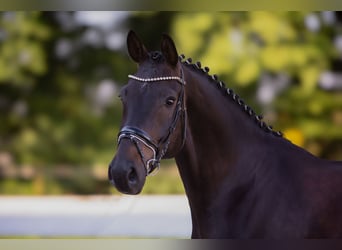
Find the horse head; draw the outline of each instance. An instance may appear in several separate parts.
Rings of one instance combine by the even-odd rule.
[[[185,137],[185,95],[184,91],[185,83],[177,51],[173,41],[168,35],[163,35],[161,43],[161,51],[148,52],[144,45],[133,31],[130,31],[127,37],[127,42],[128,52],[130,56],[138,65],[137,73],[128,76],[128,82],[121,90],[119,96],[122,102],[123,108],[123,114],[120,132],[118,135],[118,146],[116,155],[110,163],[108,173],[109,179],[120,192],[128,194],[136,194],[140,193],[143,187],[147,176],[158,167],[162,158],[169,158],[174,157],[181,148],[184,143]]]

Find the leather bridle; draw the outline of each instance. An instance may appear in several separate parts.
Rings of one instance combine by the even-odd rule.
[[[185,82],[182,69],[181,71],[181,76],[166,76],[150,78],[142,78],[132,75],[128,75],[129,78],[138,81],[146,83],[151,82],[167,81],[171,81],[176,80],[181,86],[181,88],[173,116],[173,119],[169,127],[167,134],[160,139],[159,143],[156,143],[153,139],[148,133],[141,129],[134,126],[124,126],[120,131],[118,135],[118,144],[120,144],[121,140],[126,138],[131,140],[135,145],[143,163],[146,169],[146,177],[150,174],[156,169],[160,167],[160,162],[163,157],[166,153],[168,149],[170,142],[170,138],[176,127],[178,121],[182,116],[182,143],[181,148],[183,147],[185,142],[186,136],[186,118],[185,95]],[[147,161],[144,155],[140,144],[141,144],[153,152],[153,157]]]

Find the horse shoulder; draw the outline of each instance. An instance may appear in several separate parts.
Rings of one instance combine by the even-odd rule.
[[[293,201],[298,202],[303,217],[297,217],[303,226],[305,232],[304,237],[342,237],[342,215],[340,211],[342,211],[342,162],[336,162],[321,159],[298,147],[291,145],[285,161],[289,169],[292,177],[293,197]]]

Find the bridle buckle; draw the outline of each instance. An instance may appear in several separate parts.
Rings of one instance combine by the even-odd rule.
[[[156,159],[151,158],[153,159],[148,160],[146,164],[147,171],[147,175],[151,175],[152,176],[157,175],[155,174],[159,171],[160,167],[160,161],[156,160],[158,159]]]

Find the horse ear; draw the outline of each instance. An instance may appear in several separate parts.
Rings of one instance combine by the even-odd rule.
[[[178,61],[178,54],[174,43],[171,37],[166,34],[163,34],[162,37],[161,46],[161,50],[167,61],[170,65],[175,66],[177,65]]]
[[[134,31],[130,30],[127,36],[127,44],[128,52],[130,56],[136,63],[140,63],[145,60],[148,56],[148,53],[145,47],[139,38]]]

